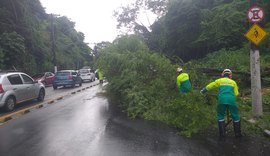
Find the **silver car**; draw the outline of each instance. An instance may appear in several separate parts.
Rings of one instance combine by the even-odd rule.
[[[43,101],[45,96],[45,88],[43,84],[41,82],[35,81],[28,75],[24,73],[20,72],[0,72],[0,107],[2,107],[7,111],[12,111],[14,108],[16,104],[26,101],[34,99],[36,99],[39,101]]]
[[[91,82],[95,81],[95,74],[89,69],[80,69],[79,72],[80,76],[84,82],[86,81],[90,81]]]

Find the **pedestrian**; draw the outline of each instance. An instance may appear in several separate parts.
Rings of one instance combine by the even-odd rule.
[[[233,122],[235,137],[242,137],[241,130],[240,117],[238,107],[236,101],[236,97],[239,95],[237,83],[233,80],[232,79],[232,71],[229,69],[224,69],[221,75],[222,77],[210,83],[200,91],[203,94],[212,89],[217,88],[219,89],[218,103],[217,108],[217,116],[218,120],[219,136],[221,137],[225,137],[225,113],[226,109],[229,109]]]
[[[179,93],[187,93],[191,91],[191,85],[189,77],[190,76],[186,73],[184,73],[182,68],[177,68],[177,71],[178,75],[176,81],[177,87],[179,91]]]
[[[103,84],[103,78],[104,80],[103,73],[99,68],[98,71],[98,77],[100,84]]]

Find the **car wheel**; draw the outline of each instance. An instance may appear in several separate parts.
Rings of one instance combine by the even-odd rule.
[[[80,82],[79,86],[82,86],[82,82]]]
[[[57,89],[57,86],[53,85],[53,89]]]
[[[7,111],[11,111],[14,110],[16,102],[14,97],[9,96],[6,100],[5,103],[4,109]]]
[[[71,85],[72,88],[76,87],[75,86],[75,83]]]
[[[39,94],[37,100],[39,101],[43,101],[45,96],[45,90],[44,89],[40,89]]]

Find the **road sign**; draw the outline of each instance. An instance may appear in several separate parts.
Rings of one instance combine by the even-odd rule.
[[[262,8],[257,6],[252,6],[254,7],[250,7],[248,11],[247,15],[249,22],[254,23],[260,22],[264,17],[264,15],[265,15],[263,10]]]
[[[262,29],[259,25],[255,23],[255,24],[252,25],[252,26],[245,35],[245,37],[255,44],[258,45],[264,38],[267,34],[267,32]]]

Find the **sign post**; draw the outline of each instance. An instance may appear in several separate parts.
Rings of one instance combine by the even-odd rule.
[[[250,56],[250,60],[251,80],[251,84],[252,104],[252,110],[253,114],[255,117],[259,117],[263,115],[262,101],[261,88],[261,84],[260,63],[260,58],[258,45],[261,40],[263,39],[267,32],[263,33],[263,29],[259,27],[256,23],[261,21],[263,19],[264,15],[264,11],[260,7],[256,6],[256,0],[250,0],[250,8],[248,11],[247,17],[248,17],[250,23],[255,23],[245,35],[251,42]]]

